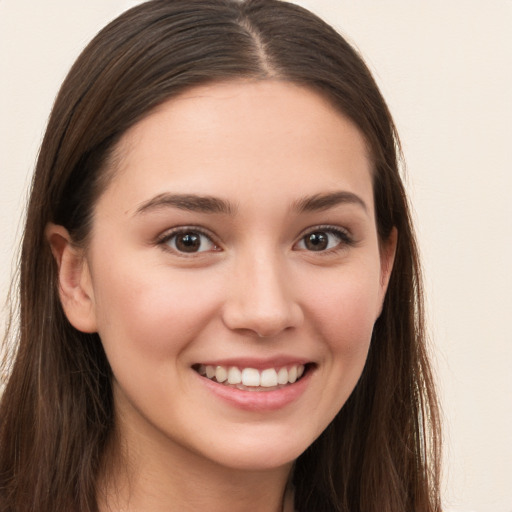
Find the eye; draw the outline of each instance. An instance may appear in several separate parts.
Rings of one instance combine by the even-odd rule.
[[[320,228],[309,232],[300,239],[296,246],[297,249],[318,252],[323,251],[327,251],[335,249],[345,245],[351,245],[352,241],[350,237],[346,232],[336,228]]]
[[[166,235],[164,239],[160,242],[168,246],[173,250],[179,253],[197,253],[220,250],[208,235],[198,230],[188,229],[176,231]]]

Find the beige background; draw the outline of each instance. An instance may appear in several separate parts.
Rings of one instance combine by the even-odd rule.
[[[305,0],[297,2],[320,14],[356,44],[374,72],[395,117],[402,138],[408,165],[408,186],[413,200],[425,269],[431,331],[434,342],[446,427],[444,488],[446,512],[512,512],[512,298],[512,127],[512,0],[453,0],[421,2],[410,0]],[[70,65],[86,42],[110,19],[137,1],[123,0],[0,0],[0,269],[0,299],[6,296],[30,175],[53,98]]]

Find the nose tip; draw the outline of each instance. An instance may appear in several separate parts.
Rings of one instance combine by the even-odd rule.
[[[300,309],[296,304],[283,302],[279,307],[275,303],[266,305],[265,310],[255,301],[248,300],[246,304],[230,305],[226,310],[224,314],[224,321],[229,329],[253,334],[260,338],[270,338],[276,336],[282,332],[299,326],[302,320],[302,313]]]
[[[293,304],[283,304],[281,308],[276,308],[266,313],[257,314],[249,313],[241,325],[245,323],[246,327],[241,328],[255,333],[258,338],[269,338],[274,337],[284,331],[298,327],[301,317],[300,310]]]
[[[225,324],[229,329],[252,334],[260,338],[268,338],[276,336],[282,332],[299,326],[303,320],[303,312],[289,285],[276,270],[271,271],[254,268],[245,273],[245,279],[239,274],[232,284],[228,298],[224,304],[223,319]]]

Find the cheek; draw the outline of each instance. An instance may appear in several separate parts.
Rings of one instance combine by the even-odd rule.
[[[361,353],[366,354],[374,325],[380,309],[380,289],[378,272],[372,272],[371,268],[365,272],[340,273],[330,279],[326,279],[323,286],[318,287],[316,292],[310,291],[309,305],[312,310],[311,316],[315,319],[315,327],[329,347],[332,352],[343,352],[346,357],[358,357]]]
[[[188,274],[171,272],[164,267],[158,266],[151,268],[141,266],[136,273],[133,265],[123,264],[119,261],[115,269],[109,268],[99,269],[96,281],[100,283],[95,290],[95,303],[98,322],[98,331],[107,351],[116,347],[138,351],[145,358],[159,358],[170,352],[179,352],[204,326],[208,322],[215,311],[218,294],[214,293],[214,289],[205,285],[201,277]]]
[[[308,292],[308,317],[313,320],[311,327],[315,343],[323,348],[318,369],[322,384],[321,399],[312,404],[310,413],[316,412],[318,418],[317,429],[320,432],[328,425],[344,405],[358,382],[366,362],[374,324],[378,314],[379,293],[378,278],[379,274],[371,266],[359,271],[353,266],[345,272],[339,270],[324,278],[315,280],[316,286]]]

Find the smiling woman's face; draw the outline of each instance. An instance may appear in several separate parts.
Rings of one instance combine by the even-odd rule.
[[[365,363],[374,322],[379,315],[392,262],[393,247],[380,247],[375,226],[370,162],[363,137],[354,126],[318,94],[287,82],[268,81],[226,83],[195,88],[161,106],[124,135],[117,152],[122,156],[113,178],[97,204],[81,282],[85,301],[89,301],[88,316],[74,324],[99,333],[112,369],[117,423],[121,438],[161,454],[176,453],[234,468],[256,469],[275,468],[290,463],[315,440],[340,410],[356,384]]]

